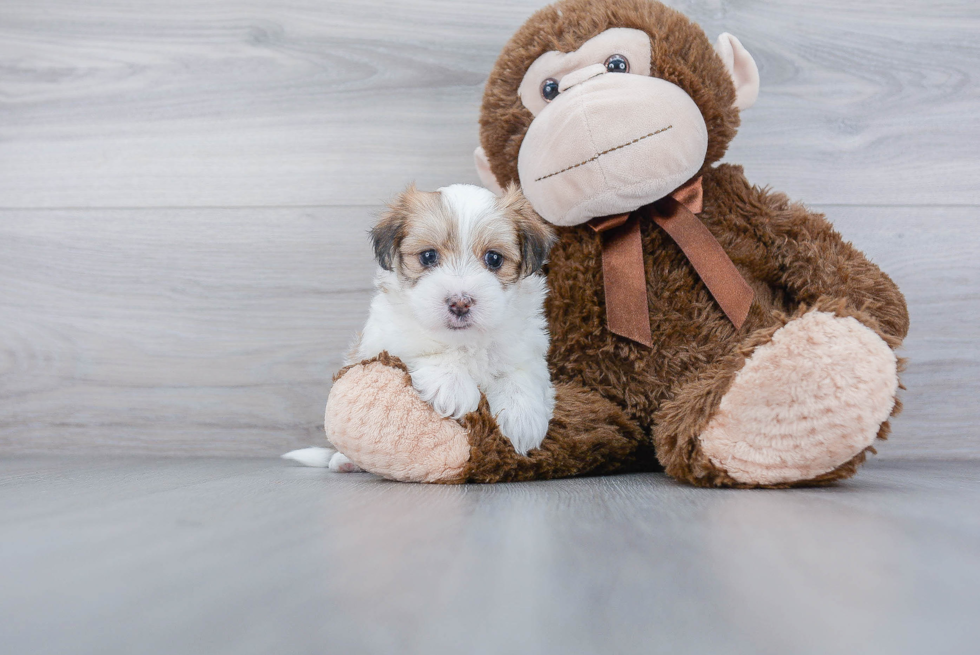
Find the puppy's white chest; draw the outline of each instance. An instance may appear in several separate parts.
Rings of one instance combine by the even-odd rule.
[[[447,356],[447,360],[452,360],[456,367],[465,370],[481,390],[485,392],[488,385],[495,379],[505,373],[507,366],[502,357],[501,349],[493,344],[488,347],[480,348],[459,348]]]

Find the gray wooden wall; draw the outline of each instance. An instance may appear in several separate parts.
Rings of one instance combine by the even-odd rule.
[[[411,179],[424,188],[477,180],[471,164],[482,85],[502,44],[541,1],[367,0],[0,0],[0,452],[91,452],[271,455],[321,439],[322,407],[346,342],[365,319],[372,267],[365,234],[381,204]],[[714,36],[726,30],[740,37],[759,62],[763,88],[726,160],[743,164],[752,181],[785,191],[827,213],[842,232],[898,280],[909,300],[914,325],[907,343],[906,409],[881,457],[974,456],[980,452],[980,326],[980,224],[980,5],[972,0],[884,0],[692,1],[675,3]]]

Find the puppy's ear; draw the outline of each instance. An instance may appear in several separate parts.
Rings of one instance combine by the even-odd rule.
[[[499,202],[513,217],[518,237],[521,256],[520,272],[523,277],[539,272],[546,262],[551,249],[557,239],[555,232],[533,209],[516,184],[512,183],[507,186]]]
[[[413,183],[388,205],[388,209],[381,215],[379,222],[370,231],[375,256],[379,264],[384,270],[392,271],[397,263],[399,247],[404,236],[409,219],[416,202],[416,197],[419,193]]]

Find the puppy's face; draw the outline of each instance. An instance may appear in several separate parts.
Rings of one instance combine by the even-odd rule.
[[[393,272],[399,292],[406,300],[419,323],[434,332],[463,335],[472,330],[488,332],[507,319],[510,301],[520,280],[539,271],[544,263],[555,237],[551,229],[533,211],[516,186],[510,187],[501,199],[483,188],[466,185],[454,185],[435,192],[420,192],[412,185],[394,201],[372,232],[375,254],[382,268]]]

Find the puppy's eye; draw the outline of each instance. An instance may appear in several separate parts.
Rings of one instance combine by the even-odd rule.
[[[549,102],[559,95],[559,85],[558,81],[552,78],[548,78],[542,83],[541,92],[544,99]]]
[[[484,256],[484,261],[489,270],[496,270],[500,268],[503,262],[503,256],[498,252],[490,250]]]
[[[434,266],[438,263],[439,257],[438,253],[435,249],[430,249],[419,254],[419,260],[421,265],[428,268]]]
[[[619,54],[615,54],[606,59],[605,64],[608,72],[613,73],[629,73],[629,62],[625,57]]]

